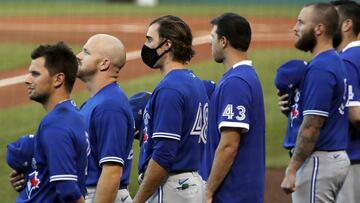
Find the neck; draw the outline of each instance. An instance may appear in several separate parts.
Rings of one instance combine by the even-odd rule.
[[[332,38],[324,38],[320,39],[318,38],[317,44],[314,48],[312,52],[313,58],[314,58],[319,54],[325,51],[332,49],[334,49],[332,43]]]
[[[170,71],[177,69],[185,69],[185,64],[179,62],[173,61],[165,61],[165,62],[162,68],[160,69],[163,76],[167,75]]]
[[[352,36],[343,36],[343,38],[340,44],[337,48],[338,53],[339,52],[343,50],[348,44],[354,41],[357,41],[358,40],[356,36],[354,35]]]
[[[50,96],[47,101],[47,102],[42,104],[44,109],[48,112],[52,111],[55,107],[58,104],[66,100],[70,99],[70,94],[64,91],[62,92],[60,92],[57,94],[50,95]]]
[[[224,55],[226,56],[223,62],[223,63],[227,70],[231,69],[233,66],[234,65],[239,62],[245,60],[247,60],[247,56],[246,52],[236,51],[238,50],[231,50],[233,51],[229,51]]]
[[[113,77],[103,77],[100,75],[96,75],[96,76],[87,81],[84,81],[87,88],[91,95],[92,96],[93,96],[99,91],[103,88],[111,83],[118,81]]]

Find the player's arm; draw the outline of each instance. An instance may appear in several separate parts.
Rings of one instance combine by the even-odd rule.
[[[95,203],[106,203],[115,201],[123,172],[123,167],[128,156],[128,152],[126,152],[127,147],[128,144],[132,144],[127,140],[128,128],[134,126],[128,126],[128,119],[122,110],[116,106],[112,109],[107,109],[106,106],[114,106],[112,103],[108,104],[104,103],[105,109],[99,109],[94,116],[94,121],[93,126],[96,126],[97,144],[98,157],[100,158],[99,163],[102,168],[100,176],[96,186]]]
[[[325,122],[326,118],[321,116],[315,115],[305,115],[301,126],[300,127],[294,153],[286,170],[285,177],[281,185],[281,186],[285,193],[289,194],[295,191],[295,177],[297,171],[308,157],[313,153],[316,143],[320,134],[321,129]]]
[[[360,106],[351,106],[353,107],[349,107],[349,120],[353,127],[355,127],[359,132],[360,130]]]
[[[207,183],[206,196],[207,202],[211,202],[213,194],[215,193],[229,171],[237,154],[240,143],[241,132],[241,128],[237,128],[223,127],[221,130],[221,137],[220,142],[216,150],[214,159],[210,174]]]
[[[140,186],[139,190],[133,200],[133,203],[142,203],[146,201],[156,190],[165,180],[168,175],[168,173],[166,169],[162,167],[162,166],[152,159],[149,162],[144,178]]]
[[[117,192],[119,189],[120,181],[120,177],[121,179],[123,169],[122,166],[117,163],[109,162],[107,162],[102,165],[102,171],[97,184],[95,198],[94,202],[97,203],[101,203],[114,202],[116,198]]]

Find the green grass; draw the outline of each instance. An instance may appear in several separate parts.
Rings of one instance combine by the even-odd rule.
[[[272,4],[236,5],[221,5],[187,4],[162,4],[155,7],[139,7],[134,4],[124,3],[54,3],[19,3],[3,2],[0,7],[0,16],[25,16],[29,15],[42,16],[87,15],[118,16],[130,16],[147,15],[149,16],[166,14],[198,16],[209,15],[213,16],[225,12],[230,11],[238,13],[244,16],[266,16],[283,17],[296,16],[302,5],[288,5],[284,4],[280,5]]]
[[[0,60],[0,71],[14,70],[19,69],[26,67],[30,64],[31,59],[30,54],[32,50],[38,46],[39,46],[39,44],[31,43],[19,43],[1,42],[0,45],[0,56],[3,56]],[[75,53],[78,53],[79,50],[81,50],[81,45],[70,45]]]
[[[263,88],[265,101],[266,121],[266,158],[268,167],[285,167],[288,161],[288,156],[286,151],[282,149],[282,142],[286,124],[286,118],[278,111],[277,102],[276,91],[273,84],[273,79],[275,75],[277,67],[286,60],[294,58],[303,59],[309,59],[309,55],[301,53],[292,49],[260,49],[249,52],[249,58],[253,60],[255,68],[260,78]],[[0,139],[0,159],[4,161],[6,144],[17,139],[21,135],[28,133],[35,132],[40,121],[45,112],[40,105],[33,103],[0,110],[0,130],[1,134]],[[139,91],[152,91],[161,78],[160,74],[154,74],[124,82],[120,84],[125,92],[129,96]],[[200,63],[194,64],[190,67],[203,79],[209,79],[218,81],[226,70],[223,66],[212,61],[207,61]],[[8,180],[8,175],[10,171],[5,162],[0,161],[0,180],[3,184],[0,194],[3,203],[12,202],[17,194],[9,187]],[[138,142],[134,142],[134,159],[130,190],[133,195],[137,189],[137,177],[136,172],[138,152]],[[90,95],[86,92],[74,94],[74,98],[77,104],[83,103]]]

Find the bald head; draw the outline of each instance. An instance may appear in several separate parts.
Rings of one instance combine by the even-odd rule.
[[[334,6],[329,3],[312,3],[307,5],[304,8],[310,9],[312,14],[312,21],[315,25],[318,24],[323,24],[325,27],[325,35],[332,38],[337,30],[339,22],[339,16]]]
[[[126,53],[125,48],[122,42],[117,38],[113,36],[105,34],[96,34],[89,39],[87,43],[91,45],[93,52],[97,54],[102,58],[108,58],[114,66],[118,67],[119,69],[124,66],[126,59]]]

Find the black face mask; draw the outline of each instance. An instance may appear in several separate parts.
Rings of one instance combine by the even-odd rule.
[[[166,53],[170,50],[165,51],[160,55],[157,54],[157,49],[159,49],[164,43],[165,45],[166,40],[160,44],[155,48],[150,48],[145,45],[143,47],[141,51],[141,57],[144,63],[148,66],[153,69],[155,69],[154,66],[159,59]]]

